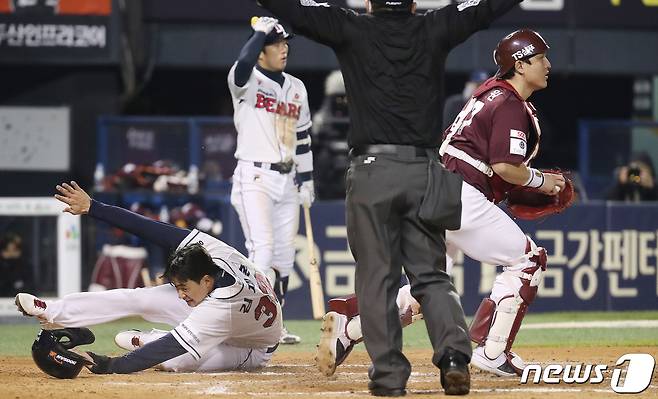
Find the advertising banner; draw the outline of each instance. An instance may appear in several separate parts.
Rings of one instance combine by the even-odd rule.
[[[71,63],[83,61],[109,61],[112,45],[111,33],[112,17],[112,0],[0,0],[0,54],[4,62],[15,60],[23,62],[32,60],[39,61],[65,60]]]
[[[658,205],[608,205],[601,203],[594,205],[576,205],[565,212],[540,222],[524,222],[518,224],[538,244],[548,250],[548,267],[539,290],[538,298],[532,305],[532,311],[589,311],[658,309],[658,275],[656,271],[658,248],[658,223],[655,217],[658,211]],[[326,299],[354,293],[354,261],[347,245],[344,205],[340,202],[319,202],[311,208],[316,247]],[[466,314],[473,315],[482,298],[489,295],[495,276],[502,268],[480,263],[461,255],[457,259],[452,275]],[[297,256],[294,273],[291,277],[285,310],[287,319],[311,318],[311,309],[308,282],[308,265],[303,224],[297,239]]]

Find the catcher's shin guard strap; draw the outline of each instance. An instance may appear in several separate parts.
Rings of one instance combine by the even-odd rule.
[[[489,331],[496,307],[495,302],[489,298],[484,298],[478,308],[469,327],[469,334],[472,341],[479,344],[483,344],[486,340]]]

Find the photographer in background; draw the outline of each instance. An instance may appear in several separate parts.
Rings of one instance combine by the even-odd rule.
[[[22,245],[22,239],[18,234],[11,232],[5,232],[0,237],[0,272],[3,276],[0,280],[0,297],[13,297],[18,293],[25,290],[32,290],[31,283],[31,271],[29,265],[23,260]]]
[[[349,126],[349,114],[347,106],[347,96],[343,77],[340,70],[334,70],[327,77],[325,81],[325,95],[320,109],[314,114],[312,127],[314,139],[312,143],[314,156],[315,176],[318,181],[318,198],[325,200],[345,199],[345,171],[348,167],[348,150],[347,137]]]
[[[616,180],[615,184],[609,192],[607,196],[608,200],[631,202],[650,201],[658,200],[658,192],[655,182],[655,173],[651,157],[645,152],[633,153],[629,164],[621,167],[616,170]]]

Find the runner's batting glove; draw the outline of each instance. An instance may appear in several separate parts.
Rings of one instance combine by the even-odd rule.
[[[314,184],[313,180],[308,180],[303,182],[299,187],[299,198],[300,202],[304,207],[308,207],[310,208],[315,199]]]
[[[87,351],[86,353],[92,358],[95,364],[92,367],[88,367],[91,372],[95,374],[109,374],[113,373],[109,370],[111,369],[112,358],[103,355],[99,355],[92,352]]]
[[[274,18],[268,17],[260,17],[252,25],[253,30],[257,32],[262,32],[266,34],[266,35],[270,33],[278,22],[278,20]]]

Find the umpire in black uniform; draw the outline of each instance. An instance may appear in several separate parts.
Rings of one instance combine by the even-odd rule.
[[[402,334],[396,301],[402,266],[410,278],[412,295],[420,302],[434,351],[432,362],[441,369],[441,382],[446,394],[468,394],[470,387],[468,365],[472,351],[459,298],[445,270],[445,224],[429,224],[418,217],[431,182],[435,188],[444,186],[439,175],[447,174],[436,162],[436,148],[440,145],[443,102],[443,76],[448,51],[523,0],[468,0],[420,15],[415,14],[415,3],[411,0],[365,0],[367,13],[363,14],[311,0],[258,0],[261,4],[279,18],[291,24],[296,32],[334,49],[344,77],[349,104],[351,126],[349,140],[351,161],[346,184],[347,191],[346,204],[348,240],[356,262],[356,293],[359,303],[365,345],[372,362],[369,387],[371,394],[379,396],[402,396],[412,368],[402,352]],[[450,192],[438,192],[439,196],[460,198],[459,186]],[[435,174],[427,173],[433,160]],[[439,202],[434,204],[439,210],[443,204]]]

